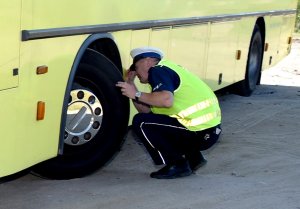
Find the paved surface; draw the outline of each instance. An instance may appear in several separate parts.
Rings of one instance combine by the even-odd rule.
[[[295,44],[291,55],[276,67],[265,72],[262,78],[262,83],[252,97],[247,98],[229,94],[219,97],[223,114],[223,132],[220,142],[210,150],[203,152],[209,163],[190,177],[172,180],[158,180],[149,178],[149,173],[157,169],[151,162],[149,157],[138,143],[134,140],[134,136],[129,132],[125,143],[121,151],[111,163],[101,170],[85,178],[65,181],[45,180],[28,174],[11,181],[0,184],[0,209],[75,209],[114,209],[118,208],[127,209],[239,209],[300,209],[300,114],[300,61],[299,44]]]

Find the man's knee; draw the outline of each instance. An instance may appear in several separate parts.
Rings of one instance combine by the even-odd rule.
[[[146,113],[137,113],[133,118],[132,125],[134,130],[139,130],[141,125],[144,121],[144,118]]]

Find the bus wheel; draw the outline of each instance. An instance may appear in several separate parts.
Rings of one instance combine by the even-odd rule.
[[[255,89],[257,84],[259,84],[259,80],[260,78],[262,65],[263,51],[263,39],[258,25],[255,25],[255,27],[252,36],[248,54],[247,66],[245,75],[245,79],[237,84],[234,88],[237,93],[238,94],[242,96],[250,96]]]
[[[107,58],[96,52],[92,51],[88,51],[79,67],[73,83],[72,90],[70,93],[66,115],[66,123],[64,137],[64,149],[63,154],[55,158],[42,163],[38,165],[34,168],[34,172],[43,177],[54,179],[66,179],[82,177],[95,171],[108,162],[120,148],[122,143],[127,129],[129,114],[129,103],[128,99],[121,95],[120,89],[115,86],[116,82],[122,80],[122,75],[118,70]]]

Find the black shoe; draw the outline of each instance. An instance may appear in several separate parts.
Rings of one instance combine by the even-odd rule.
[[[192,171],[195,171],[206,164],[207,162],[206,158],[205,160],[202,154],[201,153],[200,151],[198,154],[197,152],[197,156],[195,156],[188,158],[189,164]]]
[[[188,163],[187,162],[183,163],[174,165],[167,165],[161,169],[155,172],[150,173],[150,177],[160,179],[172,179],[181,177],[188,176],[192,174],[192,170],[190,168]]]

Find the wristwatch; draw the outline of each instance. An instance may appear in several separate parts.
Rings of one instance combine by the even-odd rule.
[[[138,101],[139,101],[139,99],[141,96],[142,92],[138,91],[135,93],[135,100]]]

